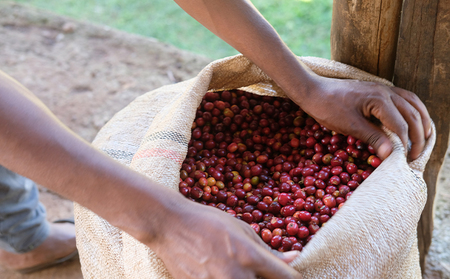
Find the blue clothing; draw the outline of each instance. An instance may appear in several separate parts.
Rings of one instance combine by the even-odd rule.
[[[49,236],[49,224],[46,220],[46,211],[43,205],[39,201],[39,196],[36,184],[31,180],[17,174],[1,166],[0,167],[0,249],[15,253],[25,253],[31,251],[42,243]]]

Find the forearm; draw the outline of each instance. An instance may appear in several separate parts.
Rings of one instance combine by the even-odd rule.
[[[100,152],[66,128],[55,117],[33,94],[19,84],[0,72],[0,164],[18,173],[28,177],[63,196],[79,203],[95,212],[113,224],[133,235],[142,241],[149,241],[157,235],[151,230],[165,223],[163,219],[173,212],[177,204],[183,204],[184,200],[180,194],[153,183],[147,178],[116,162]],[[137,225],[146,227],[148,235],[139,235],[143,228]]]
[[[301,98],[306,98],[311,91],[309,87],[314,85],[314,76],[310,70],[294,55],[284,43],[274,29],[255,8],[250,1],[242,0],[175,0],[184,10],[212,32],[229,44],[248,58],[258,66],[282,88],[290,98],[300,104]]]

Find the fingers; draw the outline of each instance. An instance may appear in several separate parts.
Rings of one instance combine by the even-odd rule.
[[[264,279],[277,278],[296,278],[294,279],[302,278],[300,274],[291,267],[287,265],[295,259],[299,255],[299,251],[291,251],[283,253],[273,249],[263,241],[260,237],[255,234],[252,228],[252,235],[255,242],[260,245],[257,250],[262,258],[257,260],[258,266],[254,269],[258,275],[263,277]]]
[[[299,253],[295,251],[284,253],[280,253],[276,256],[275,254],[265,252],[261,246],[261,253],[262,258],[257,261],[258,265],[254,268],[258,275],[266,279],[275,279],[279,278],[294,279],[300,279],[302,278],[301,274],[288,265],[287,266],[287,261],[292,261]]]
[[[286,264],[288,264],[292,262],[300,253],[298,251],[280,252],[276,250],[273,249],[263,241],[260,237],[255,234],[253,228],[252,231],[252,236],[257,236],[252,238],[260,245],[260,247],[264,249],[264,255],[269,254],[269,256],[271,254],[275,257],[270,257],[269,262],[275,260],[279,262],[279,260],[280,260]],[[268,273],[267,272],[266,268],[270,269],[273,267],[269,267],[265,266],[263,271],[266,275],[263,274],[258,272],[258,275],[263,276],[264,276],[264,279],[275,278],[302,278],[297,272],[290,267],[285,265],[284,265],[283,269],[288,268],[290,273],[294,272],[294,274],[298,277],[278,277],[276,276],[272,277],[268,277],[266,273]],[[271,253],[267,253],[267,252],[267,251]],[[260,262],[262,261],[257,261]]]
[[[288,264],[292,262],[300,253],[296,251],[291,251],[282,253],[275,250],[272,250],[278,253],[274,255],[276,256],[286,263]]]
[[[282,260],[284,262],[288,264],[292,262],[296,257],[300,255],[301,254],[297,251],[293,250],[294,251],[284,252],[280,252],[276,250],[271,248],[268,245],[266,246],[269,247],[269,248],[269,252],[270,252],[275,256]]]
[[[393,86],[392,90],[412,105],[420,114],[424,132],[425,132],[425,137],[428,138],[431,134],[431,121],[432,123],[430,116],[426,107],[423,103],[418,97],[418,96],[411,92],[400,88],[394,87]]]
[[[408,156],[412,159],[416,159],[422,151],[425,145],[425,131],[429,134],[428,130],[423,129],[431,129],[431,120],[425,107],[421,101],[411,92],[397,88],[390,88],[395,94],[389,93],[384,96],[391,96],[382,100],[375,98],[369,101],[369,113],[379,119],[383,125],[398,135],[403,143],[407,152],[408,139],[411,140],[411,149]],[[357,128],[363,134],[360,138],[370,144],[376,149],[379,156],[384,160],[389,152],[385,152],[393,147],[386,141],[385,135],[379,135],[380,129],[371,124],[366,127],[361,127]],[[421,120],[426,121],[425,125]],[[357,137],[358,130],[355,134]]]
[[[408,125],[409,131],[409,138],[411,141],[411,149],[409,152],[409,156],[411,159],[415,159],[419,156],[423,149],[425,145],[425,137],[424,126],[422,123],[422,118],[420,112],[413,107],[410,103],[400,96],[394,95],[391,97],[395,105],[403,116]]]
[[[352,118],[354,121],[349,125],[350,127],[349,134],[359,139],[372,146],[376,151],[378,156],[383,160],[389,156],[393,147],[391,142],[383,130],[366,118],[356,114]],[[379,104],[375,104],[367,105],[369,111],[364,114],[367,115],[372,115],[377,118],[389,129],[396,133],[401,139],[405,146],[408,138],[407,133],[407,125],[393,103],[390,104],[390,109],[387,109],[383,103]]]
[[[425,107],[422,102],[418,99],[416,95],[408,91],[398,88],[389,88],[396,94],[389,94],[391,100],[386,100],[383,102],[378,102],[373,111],[373,115],[379,119],[386,127],[398,135],[402,141],[407,152],[408,139],[411,140],[411,149],[408,156],[412,159],[416,159],[422,151],[425,145],[425,131],[431,131],[431,120]],[[422,123],[423,118],[427,124]]]
[[[370,145],[377,151],[377,155],[383,160],[389,156],[392,151],[393,147],[391,142],[387,136],[380,128],[376,126],[368,120],[363,121],[358,125],[354,126],[355,130],[352,134],[357,138],[358,138]]]

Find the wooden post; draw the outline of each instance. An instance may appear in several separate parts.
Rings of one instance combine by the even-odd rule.
[[[436,185],[439,172],[448,148],[450,127],[450,1],[428,0],[405,0],[403,7],[403,12],[398,43],[397,59],[394,74],[394,83],[398,86],[416,93],[425,104],[437,128],[437,135],[436,144],[424,174],[424,178],[428,186],[428,199],[420,220],[418,228],[419,247],[422,270],[425,265],[426,257],[432,240],[434,209],[433,205],[436,192]]]
[[[420,259],[421,266],[424,271],[426,257],[431,243],[433,227],[433,206],[436,189],[437,177],[448,147],[450,124],[450,90],[450,15],[450,1],[429,0],[405,0],[402,7],[400,0],[379,1],[359,0],[346,1],[342,0],[334,0],[333,7],[333,16],[331,30],[331,55],[332,59],[357,67],[371,73],[393,81],[395,85],[416,93],[426,105],[430,114],[436,125],[437,131],[437,138],[436,145],[424,174],[424,178],[428,186],[428,200],[423,212],[418,228]]]
[[[338,0],[334,0],[330,42],[331,42],[331,59],[342,62],[356,67],[389,80],[392,80],[394,67],[399,24],[400,20],[402,0],[375,0],[371,1],[367,0],[356,0],[350,1]]]

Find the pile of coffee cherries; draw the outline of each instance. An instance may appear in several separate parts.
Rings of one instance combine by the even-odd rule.
[[[373,171],[381,162],[372,147],[353,137],[336,133],[319,124],[305,113],[291,100],[277,97],[261,96],[238,90],[206,93],[196,113],[196,117],[192,127],[192,137],[189,143],[187,156],[182,165],[180,176],[179,191],[190,200],[220,209],[248,223],[263,240],[273,248],[280,251],[301,250],[321,227],[341,208],[352,193]]]

